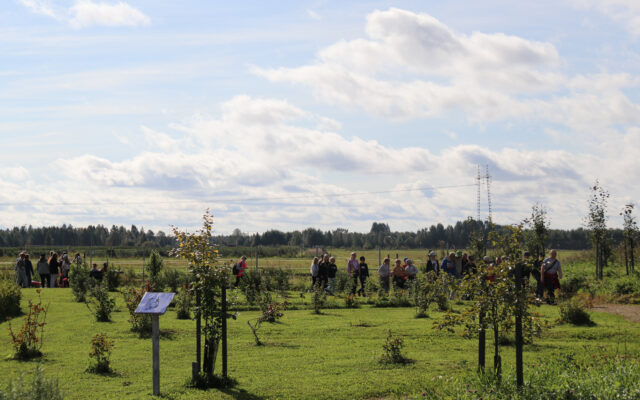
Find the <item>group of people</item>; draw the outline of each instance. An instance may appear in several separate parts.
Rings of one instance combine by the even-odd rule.
[[[522,260],[517,261],[523,265],[523,279],[528,284],[529,276],[533,277],[536,282],[536,297],[541,301],[544,297],[544,292],[547,291],[547,302],[555,305],[555,290],[559,288],[562,275],[561,264],[557,258],[557,250],[550,250],[549,257],[542,260],[532,260],[528,250],[523,253]],[[473,256],[459,250],[455,252],[451,252],[439,263],[435,251],[429,251],[425,269],[426,273],[433,272],[436,276],[445,273],[457,279],[461,279],[464,275],[474,274],[478,271],[478,267]],[[381,287],[387,294],[392,283],[399,288],[405,288],[408,282],[414,281],[419,271],[413,260],[406,257],[402,260],[396,259],[392,268],[391,261],[387,256],[379,267],[378,272]],[[338,269],[334,257],[324,254],[321,258],[315,257],[310,268],[310,272],[313,286],[319,285],[331,295],[335,289],[336,276]],[[357,255],[354,251],[347,262],[346,271],[351,281],[351,288],[350,293],[365,296],[365,284],[369,276],[369,269],[364,256],[357,259]],[[487,268],[491,269],[508,260],[505,256],[494,258],[485,255],[482,261]],[[493,281],[495,275],[487,274],[487,280]]]
[[[60,254],[51,250],[48,259],[45,253],[41,254],[34,270],[34,268],[28,252],[24,251],[19,254],[15,264],[16,282],[21,287],[26,288],[34,286],[54,288],[55,287],[68,287],[68,277],[72,262],[82,262],[82,258],[78,252],[71,261],[66,251]],[[39,281],[35,280],[37,274]]]

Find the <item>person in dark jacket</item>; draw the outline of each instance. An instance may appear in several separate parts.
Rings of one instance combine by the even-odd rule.
[[[37,264],[37,273],[39,274],[41,282],[41,288],[45,288],[50,286],[50,280],[49,265],[46,259],[46,254],[42,253]]]
[[[33,266],[32,263],[29,258],[29,254],[25,252],[24,257],[24,263],[26,278],[26,287],[31,287],[32,277],[34,274]]]
[[[367,279],[369,276],[368,266],[365,261],[365,257],[361,256],[359,260],[360,260],[359,267],[359,277],[361,285],[361,287],[358,291],[358,294],[362,296],[366,296],[365,288],[365,284]]]
[[[49,263],[50,279],[50,287],[52,288],[56,287],[56,283],[59,273],[59,267],[60,265],[58,261],[58,257],[56,253],[51,251],[51,255],[48,262]]]
[[[89,276],[93,278],[98,282],[101,282],[103,278],[103,272],[100,270],[98,270],[97,265],[95,262],[93,265],[92,263],[92,268],[89,273]]]
[[[327,276],[328,274],[328,284],[326,290],[330,295],[333,295],[334,293],[335,288],[336,276],[338,269],[337,265],[335,263],[335,258],[330,256],[329,260]]]
[[[322,260],[319,264],[318,269],[318,280],[319,284],[322,289],[326,289],[328,284],[329,262],[329,258],[328,254],[324,254],[322,258]]]

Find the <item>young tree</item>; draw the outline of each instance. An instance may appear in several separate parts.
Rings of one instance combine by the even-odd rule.
[[[548,234],[548,227],[549,223],[547,217],[547,211],[543,205],[537,203],[532,206],[531,217],[525,221],[529,229],[527,237],[527,245],[529,251],[538,258],[539,257],[544,257],[545,253],[545,245]]]
[[[204,337],[204,352],[202,362],[202,369],[208,382],[213,382],[214,368],[223,331],[223,319],[233,316],[223,314],[223,287],[226,288],[231,267],[219,264],[219,257],[217,248],[212,242],[213,217],[207,210],[203,216],[203,227],[195,233],[188,233],[173,226],[173,231],[179,246],[172,252],[177,256],[182,257],[188,260],[191,271],[194,275],[195,281],[192,285],[192,289],[196,294],[196,306],[194,313],[197,319],[201,318],[204,323],[203,331]],[[198,341],[198,352],[200,352],[200,345]]]
[[[153,250],[150,255],[149,259],[145,266],[145,269],[148,273],[149,277],[149,282],[153,291],[162,291],[164,287],[164,283],[162,278],[161,273],[163,269],[163,261],[157,250]]]
[[[634,271],[635,265],[634,253],[635,239],[638,234],[638,226],[634,215],[632,214],[634,206],[633,204],[626,204],[621,214],[623,217],[623,244],[624,250],[626,271],[627,275]]]
[[[592,193],[588,201],[589,210],[586,219],[586,226],[590,232],[590,237],[595,250],[596,266],[596,276],[599,280],[603,278],[603,270],[607,265],[608,260],[611,255],[611,243],[606,224],[607,218],[607,203],[610,196],[609,192],[602,187],[597,179],[592,189]]]

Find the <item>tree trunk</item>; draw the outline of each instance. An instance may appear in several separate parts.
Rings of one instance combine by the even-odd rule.
[[[625,263],[626,273],[627,277],[629,274],[629,260],[627,246],[628,238],[624,237],[623,240],[623,247]]]
[[[630,261],[630,270],[633,272],[635,268],[634,253],[634,242],[633,237],[630,237],[629,240]]]
[[[500,382],[501,379],[501,358],[499,354],[499,326],[497,320],[498,313],[497,310],[497,305],[494,305],[493,314],[493,320],[494,342],[494,373],[496,377]]]
[[[485,316],[483,311],[479,313],[479,323],[480,329],[478,339],[478,364],[479,372],[483,373],[485,366],[485,342],[486,342],[485,338],[486,332],[484,326],[484,318]]]

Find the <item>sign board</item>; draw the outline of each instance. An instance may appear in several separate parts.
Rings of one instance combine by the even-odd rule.
[[[134,313],[143,314],[150,314],[161,315],[165,313],[175,294],[176,293],[156,292],[146,292],[137,307]]]

